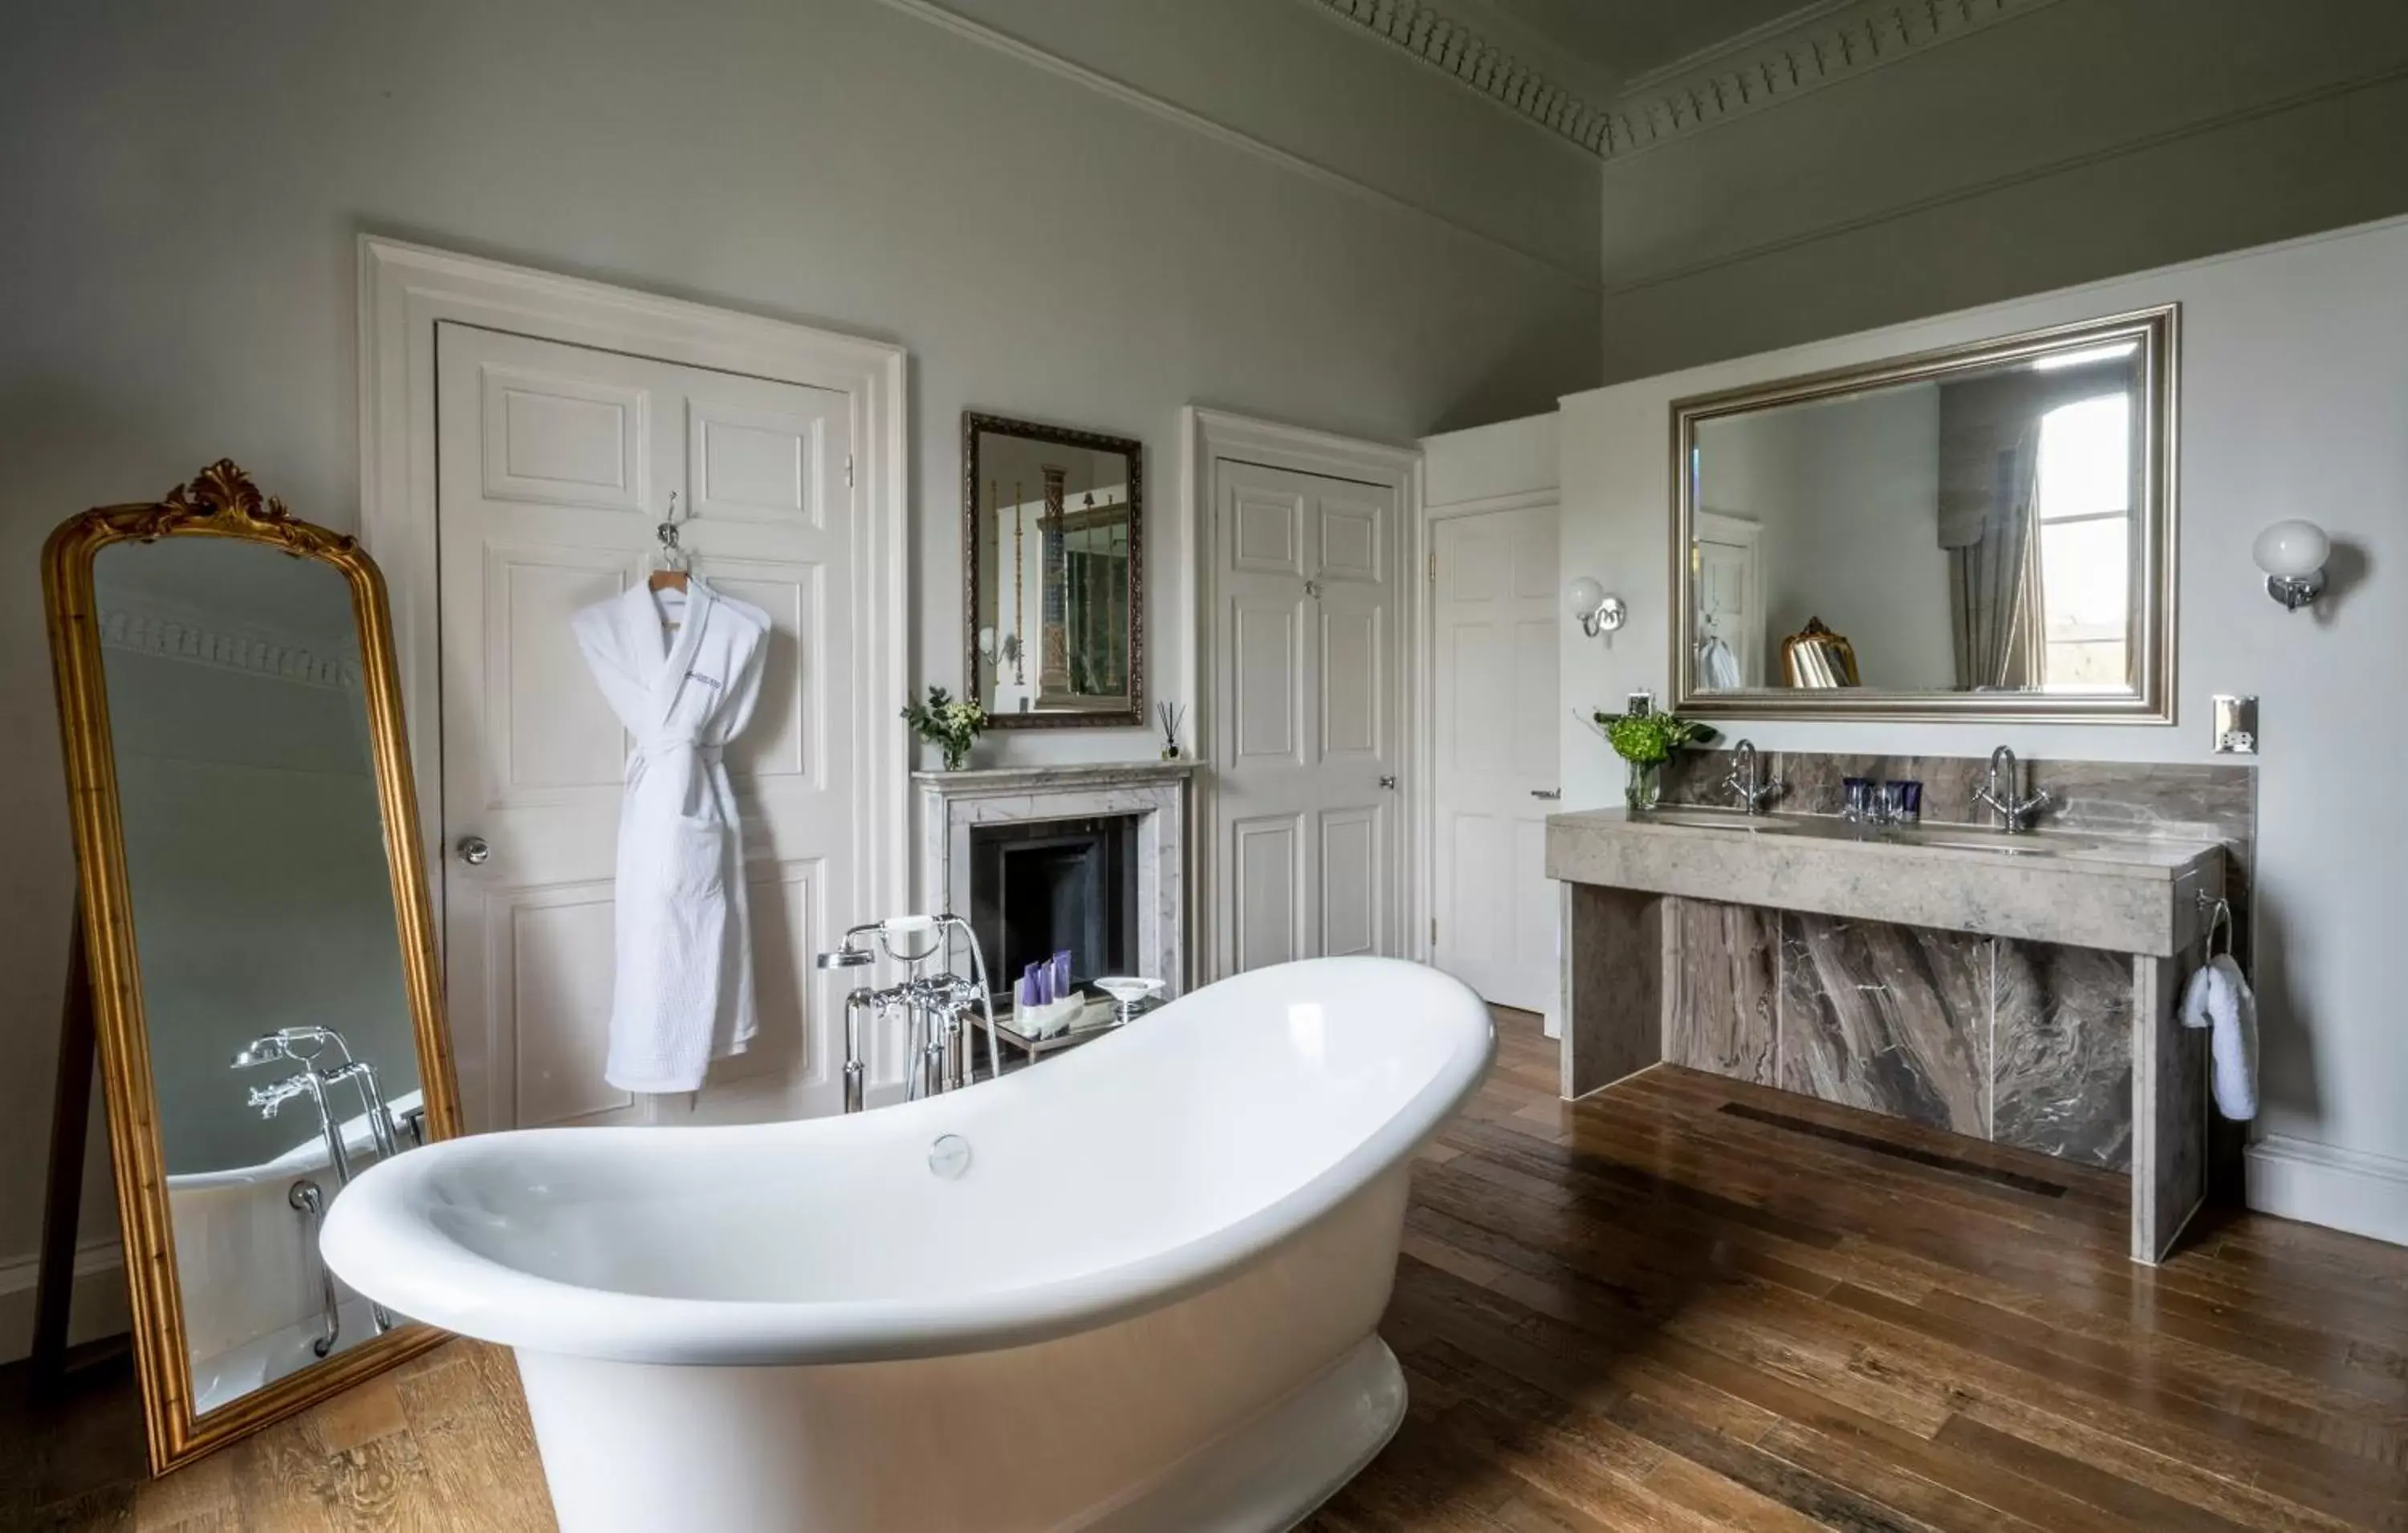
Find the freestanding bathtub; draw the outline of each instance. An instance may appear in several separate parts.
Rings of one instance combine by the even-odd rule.
[[[1343,957],[1269,967],[1209,986],[1083,1048],[996,1082],[854,1116],[738,1127],[546,1129],[448,1140],[372,1168],[331,1210],[322,1248],[342,1278],[395,1311],[514,1348],[554,1505],[565,1533],[689,1527],[767,1533],[1267,1530],[1291,1526],[1367,1463],[1402,1419],[1405,1383],[1375,1328],[1392,1286],[1411,1154],[1477,1084],[1494,1051],[1485,1007],[1455,980],[1402,961]]]

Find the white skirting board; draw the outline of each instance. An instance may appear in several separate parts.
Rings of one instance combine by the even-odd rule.
[[[85,1243],[77,1250],[74,1291],[69,1326],[70,1345],[126,1331],[131,1325],[121,1244],[112,1238]],[[0,1264],[0,1364],[22,1360],[31,1352],[39,1257],[29,1254]]]
[[[2408,1161],[2341,1149],[2280,1135],[2269,1135],[2246,1151],[2246,1201],[2251,1210],[2320,1225],[2397,1244],[2408,1245]]]

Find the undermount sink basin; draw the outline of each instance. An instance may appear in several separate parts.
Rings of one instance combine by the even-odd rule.
[[[1667,811],[1654,809],[1637,817],[1646,823],[1678,827],[1744,831],[1769,834],[1790,833],[1799,828],[1795,824],[1765,816],[1746,816],[1736,811],[1721,812],[1703,810]]]
[[[2096,842],[2042,832],[2011,836],[1971,827],[1943,827],[1928,831],[1918,827],[1856,824],[1835,817],[1782,817],[1684,806],[1632,814],[1633,823],[1676,828],[1745,832],[1752,835],[1800,835],[1814,838],[1977,852],[2008,857],[2049,857],[2098,850]]]
[[[1903,838],[1903,844],[1934,848],[1980,852],[2001,855],[2043,857],[2090,849],[2092,843],[2082,841],[2042,841],[2029,835],[2014,838],[2000,837],[1994,839],[1937,837],[1909,837]]]

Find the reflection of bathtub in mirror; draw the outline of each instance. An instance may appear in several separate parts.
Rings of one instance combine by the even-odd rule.
[[[325,1273],[317,1252],[317,1220],[293,1205],[293,1186],[306,1179],[328,1205],[338,1192],[323,1137],[294,1123],[301,1137],[289,1150],[253,1166],[170,1175],[166,1180],[192,1379],[194,1411],[201,1414],[322,1359],[314,1348],[324,1334]],[[337,1280],[338,1334],[329,1356],[378,1334],[369,1303]],[[341,1125],[342,1139],[355,1171],[374,1162],[374,1139],[366,1113],[361,1111]],[[387,1103],[395,1125],[421,1108],[421,1093],[414,1089]],[[410,1136],[396,1130],[406,1149]]]

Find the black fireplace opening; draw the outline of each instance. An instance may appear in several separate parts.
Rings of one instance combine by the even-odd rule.
[[[1026,967],[1068,949],[1074,979],[1084,984],[1100,976],[1128,973],[1137,944],[1137,883],[1135,876],[1139,817],[1129,814],[972,826],[970,830],[970,919],[990,966],[989,979],[998,1011],[1010,1008],[1016,981]]]

